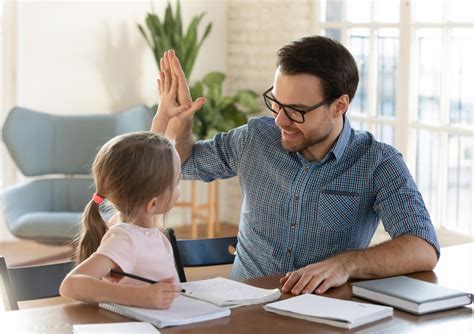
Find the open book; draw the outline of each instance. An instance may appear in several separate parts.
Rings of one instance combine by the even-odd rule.
[[[174,301],[169,309],[164,310],[154,309],[150,309],[121,305],[113,303],[100,303],[99,307],[103,308],[126,317],[141,321],[148,322],[159,328],[171,326],[182,325],[225,317],[230,315],[230,310],[227,308],[223,308],[210,303],[191,298],[181,295],[179,295]]]
[[[393,308],[389,307],[356,302],[325,297],[309,294],[304,294],[284,300],[268,304],[264,306],[265,310],[271,312],[292,317],[349,329],[379,320],[393,315]]]
[[[265,289],[259,288],[243,283],[220,277],[217,278],[181,283],[182,288],[186,289],[185,295],[189,297],[209,302],[222,307],[237,307],[247,305],[258,304],[276,300],[281,296],[279,289]]]

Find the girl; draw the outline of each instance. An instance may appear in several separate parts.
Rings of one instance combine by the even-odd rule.
[[[114,302],[119,304],[152,308],[168,308],[180,290],[174,265],[172,249],[165,235],[154,227],[153,216],[169,211],[178,198],[179,158],[173,146],[165,137],[147,132],[138,132],[120,136],[112,139],[103,146],[97,155],[93,165],[93,174],[97,191],[84,210],[82,232],[76,252],[76,258],[79,265],[69,273],[60,286],[61,296],[87,302]],[[108,228],[99,211],[99,207],[106,199],[118,212],[119,222]],[[161,282],[156,284],[150,284],[128,278],[114,278],[109,275],[111,269],[127,272]]]
[[[174,147],[164,136],[147,132],[137,132],[113,138],[100,149],[93,164],[92,170],[96,188],[96,192],[86,207],[83,216],[83,226],[75,257],[79,265],[68,274],[61,285],[60,292],[62,296],[86,302],[111,302],[126,305],[150,308],[168,308],[180,291],[171,245],[165,235],[154,226],[154,215],[167,213],[177,200],[179,193],[177,188],[180,172],[180,159]],[[152,130],[159,133],[165,130],[171,118],[180,114],[199,107],[200,103],[177,106],[176,99],[178,84],[174,74],[161,72],[158,84],[160,93],[160,103]],[[108,228],[98,209],[106,199],[117,210],[119,222]],[[130,273],[160,282],[155,284],[150,284],[126,277],[113,277],[109,274],[111,269]]]

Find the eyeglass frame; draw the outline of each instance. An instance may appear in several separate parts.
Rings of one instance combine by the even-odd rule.
[[[281,103],[274,98],[267,95],[273,88],[272,86],[262,94],[266,107],[272,112],[277,115],[279,114],[279,110],[278,112],[274,110],[266,104],[266,99],[267,99],[277,104],[284,112],[287,117],[293,122],[301,124],[305,122],[305,118],[304,115],[324,105],[332,103],[337,98],[328,98],[318,103],[303,110],[303,109],[296,108],[289,105],[285,105]],[[301,114],[302,118],[302,121],[297,121],[290,117],[285,107],[293,110]]]

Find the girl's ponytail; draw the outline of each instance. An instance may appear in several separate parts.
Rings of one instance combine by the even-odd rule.
[[[177,155],[172,144],[166,137],[148,132],[136,132],[115,137],[102,146],[97,155],[92,166],[92,171],[96,192],[85,208],[82,219],[82,230],[76,243],[75,259],[79,264],[93,254],[99,246],[108,228],[100,213],[99,209],[104,200],[104,194],[107,198],[108,204],[121,214],[121,219],[130,222],[135,219],[140,207],[144,206],[151,198],[161,196],[167,193],[172,194],[176,185]]]
[[[100,244],[102,238],[108,229],[108,228],[99,211],[99,205],[92,199],[85,208],[82,219],[82,229],[79,241],[76,250],[75,259],[78,264],[86,259],[96,251]]]

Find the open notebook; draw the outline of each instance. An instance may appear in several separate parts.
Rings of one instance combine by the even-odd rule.
[[[217,278],[181,283],[182,288],[186,289],[185,295],[189,297],[209,302],[222,307],[236,307],[264,303],[276,300],[281,296],[279,289],[265,289],[259,288],[243,283],[220,277]]]
[[[309,294],[304,294],[284,300],[264,305],[265,310],[271,312],[292,317],[349,329],[379,320],[393,315],[393,308],[389,307],[356,302],[325,297]]]
[[[159,328],[171,326],[182,325],[210,320],[225,317],[230,315],[230,310],[227,308],[223,308],[210,303],[181,295],[179,295],[172,304],[170,308],[165,310],[151,309],[121,305],[113,303],[100,303],[99,307],[106,309],[132,319],[148,322]]]

